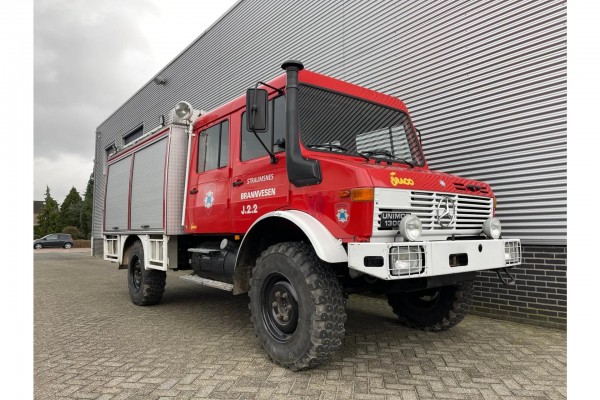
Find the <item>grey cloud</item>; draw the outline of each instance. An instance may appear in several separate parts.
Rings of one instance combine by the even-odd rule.
[[[72,153],[91,160],[93,156],[94,136],[95,128],[142,85],[148,80],[157,68],[149,58],[152,54],[150,45],[138,26],[141,16],[159,12],[150,2],[138,0],[68,1],[45,0],[34,2],[34,156],[55,159],[66,153]]]

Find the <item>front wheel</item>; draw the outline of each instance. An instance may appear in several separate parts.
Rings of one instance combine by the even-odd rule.
[[[278,364],[295,371],[310,368],[327,362],[342,345],[345,331],[344,324],[346,320],[345,303],[339,281],[331,270],[323,266],[311,247],[303,243],[290,242],[273,245],[261,254],[253,271],[249,294],[251,318],[257,335],[268,356]]]
[[[473,299],[473,281],[469,280],[458,284],[436,288],[422,290],[413,292],[388,294],[388,302],[399,319],[401,323],[409,327],[430,331],[440,331],[449,329],[461,322],[468,313]]]
[[[145,269],[144,264],[144,256],[142,242],[136,241],[128,251],[129,256],[128,265],[128,284],[130,297],[133,303],[137,305],[144,306],[157,304],[161,300],[164,290],[166,282],[166,272],[152,269]]]
[[[38,250],[43,248],[43,245],[39,243],[38,243],[34,245],[34,249]]]

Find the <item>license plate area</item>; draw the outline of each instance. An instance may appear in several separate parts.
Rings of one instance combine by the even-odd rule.
[[[399,230],[400,221],[407,215],[411,213],[406,212],[382,211],[380,215],[379,230]]]

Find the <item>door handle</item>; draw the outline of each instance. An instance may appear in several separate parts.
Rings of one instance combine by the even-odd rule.
[[[233,186],[236,187],[241,186],[243,183],[244,182],[240,179],[237,180],[233,182]]]
[[[190,194],[196,194],[198,193],[198,189],[197,188],[193,188],[190,192]]]

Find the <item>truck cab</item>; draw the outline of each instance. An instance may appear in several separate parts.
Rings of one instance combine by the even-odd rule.
[[[289,105],[289,74],[278,77],[262,87],[267,101],[262,110],[262,131],[255,134],[248,127],[248,104],[255,92],[239,98],[200,117],[194,126],[185,229],[188,234],[211,233],[246,236],[256,224],[269,218],[285,218],[286,213],[303,212],[302,218],[322,225],[328,235],[312,234],[311,243],[322,260],[332,263],[348,261],[351,275],[363,274],[385,280],[460,274],[485,269],[507,267],[518,261],[518,241],[499,241],[499,222],[494,219],[496,201],[492,189],[485,183],[430,170],[425,159],[419,137],[404,103],[396,98],[303,69],[292,62],[297,81],[294,104]],[[329,242],[334,248],[321,248],[319,241]],[[498,237],[492,237],[491,225]],[[483,232],[490,227],[489,237]]]

